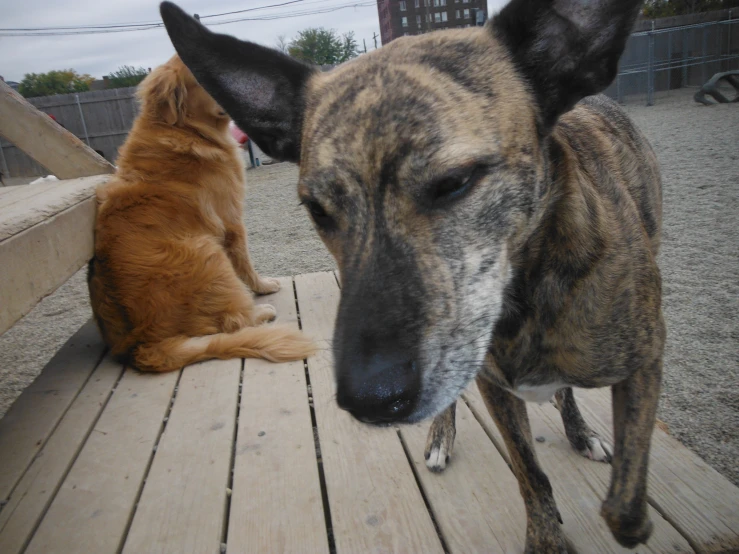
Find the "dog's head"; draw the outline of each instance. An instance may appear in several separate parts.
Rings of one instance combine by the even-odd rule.
[[[172,4],[162,3],[162,16],[175,47],[202,84],[268,155],[300,163],[299,194],[340,269],[343,285],[334,341],[338,403],[364,421],[413,421],[436,414],[452,402],[481,368],[511,271],[509,261],[514,245],[534,216],[547,172],[546,137],[558,118],[584,96],[603,90],[615,76],[618,61],[641,2],[621,0],[514,0],[484,28],[447,31],[400,39],[324,74],[275,51],[230,37],[213,34]]]
[[[179,56],[175,55],[170,60],[154,69],[138,86],[137,93],[143,115],[153,120],[163,122],[169,125],[203,125],[220,129],[227,127],[229,116],[198,82]]]

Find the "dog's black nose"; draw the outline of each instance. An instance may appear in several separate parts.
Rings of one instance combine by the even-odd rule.
[[[355,365],[340,374],[337,385],[337,401],[339,406],[361,421],[368,423],[386,423],[403,420],[415,409],[420,390],[420,376],[417,366],[414,362],[395,355],[374,355],[369,362],[359,367]]]

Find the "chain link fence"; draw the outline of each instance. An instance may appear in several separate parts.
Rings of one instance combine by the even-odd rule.
[[[719,21],[705,22],[668,28],[635,32],[630,37],[619,64],[619,74],[605,93],[622,103],[643,101],[652,106],[661,95],[667,95],[672,90],[687,87],[699,87],[706,83],[715,73],[739,69],[739,18]]]

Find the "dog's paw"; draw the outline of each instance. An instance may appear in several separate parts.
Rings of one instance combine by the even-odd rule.
[[[607,463],[611,463],[613,452],[613,446],[607,441],[598,435],[594,434],[587,439],[587,446],[584,450],[580,451],[581,455],[591,460]]]
[[[560,528],[553,529],[550,533],[540,531],[536,533],[527,533],[526,543],[524,553],[527,554],[568,554],[568,549],[567,542]]]
[[[447,449],[447,446],[443,440],[441,443],[431,445],[430,449],[427,449],[424,455],[426,461],[426,465],[429,470],[435,473],[443,472],[450,460],[451,451]]]
[[[267,304],[263,304],[255,307],[255,313],[254,317],[257,325],[260,324],[270,322],[275,320],[277,315],[276,309],[271,305]]]
[[[268,278],[260,278],[253,290],[254,293],[261,295],[271,294],[276,292],[280,290],[280,285],[278,279]]]
[[[605,520],[617,542],[621,545],[627,548],[633,549],[639,544],[645,544],[651,535],[653,530],[653,525],[647,513],[646,506],[646,502],[640,507],[635,508],[631,505],[622,510],[617,498],[608,498],[603,504],[601,511],[601,515]]]

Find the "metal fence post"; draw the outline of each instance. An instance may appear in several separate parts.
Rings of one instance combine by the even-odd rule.
[[[2,164],[2,170],[3,178],[7,177],[7,179],[11,177],[4,154],[4,148],[0,143],[0,161]]]
[[[688,42],[687,38],[688,30],[684,29],[682,32],[683,42],[683,53],[682,76],[682,80],[681,87],[688,87]]]
[[[648,32],[648,55],[647,78],[647,106],[652,106],[654,103],[654,42],[655,40],[653,32]]]
[[[86,141],[88,146],[90,146],[89,136],[88,133],[79,97],[79,94],[75,94],[75,97],[78,108],[83,129]]]
[[[671,84],[672,62],[672,31],[667,32],[668,50],[667,56],[668,54],[667,75],[667,91],[669,95],[671,88]]]
[[[707,26],[703,24],[702,31],[702,65],[701,63],[702,71],[702,83],[700,84],[705,84],[707,81],[707,69],[706,65],[707,55]]]

